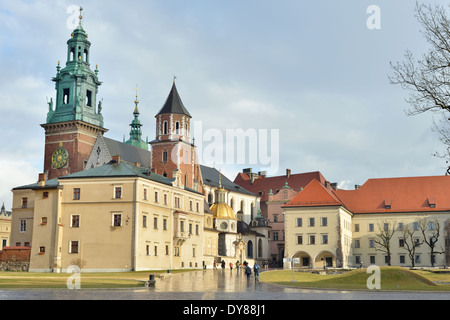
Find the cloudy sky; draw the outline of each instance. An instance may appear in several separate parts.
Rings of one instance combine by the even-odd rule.
[[[389,63],[403,60],[404,50],[409,49],[418,57],[428,49],[414,15],[415,2],[410,0],[347,0],[343,1],[329,0],[312,1],[294,0],[232,0],[222,1],[200,0],[108,1],[64,1],[0,0],[0,127],[3,133],[0,148],[0,201],[11,209],[12,187],[35,182],[43,167],[44,131],[39,125],[45,122],[48,98],[55,97],[54,83],[50,80],[55,74],[58,60],[64,65],[74,14],[69,9],[74,5],[83,7],[83,25],[91,42],[90,60],[92,69],[99,65],[99,78],[102,83],[97,98],[103,100],[103,113],[108,137],[122,141],[124,134],[128,140],[137,84],[144,133],[151,141],[155,135],[155,116],[164,103],[175,75],[178,90],[196,125],[195,138],[204,164],[219,168],[232,180],[241,169],[251,167],[255,171],[268,170],[270,175],[281,175],[289,167],[293,173],[320,171],[330,182],[338,182],[341,187],[350,188],[371,178],[407,176],[439,175],[445,173],[445,163],[431,154],[442,149],[438,137],[432,131],[432,115],[405,116],[407,92],[389,83],[388,76],[392,74]],[[252,147],[245,150],[254,155],[258,153],[256,164],[247,153],[247,163],[227,163],[226,154],[232,150],[239,152],[235,143],[226,140],[226,131],[237,133],[241,130],[256,134],[257,143],[265,142],[270,151],[269,162],[263,160],[261,148]],[[374,12],[367,10],[372,4],[379,8],[379,29],[367,28]],[[211,154],[212,138],[224,145],[222,162],[216,153]]]

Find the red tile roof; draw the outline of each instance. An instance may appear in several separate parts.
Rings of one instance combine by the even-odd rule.
[[[334,194],[332,190],[327,188],[321,183],[314,179],[308,184],[304,190],[300,192],[290,201],[282,207],[314,206],[338,206],[343,205],[339,198]]]
[[[294,191],[299,192],[301,189],[306,187],[312,180],[316,180],[325,185],[326,180],[319,171],[314,172],[295,174],[290,174],[288,178],[286,175],[270,177],[258,176],[252,184],[251,179],[246,173],[239,173],[235,178],[234,182],[245,189],[257,194],[262,191],[261,200],[263,202],[268,200],[268,194],[271,188],[274,194],[285,185],[286,181],[288,182],[288,186],[292,188]]]
[[[321,203],[331,202],[331,198],[335,200],[335,204],[340,203],[353,213],[379,213],[402,212],[429,212],[446,211],[450,210],[450,176],[430,176],[426,177],[385,178],[379,179],[369,179],[358,190],[336,190],[328,189],[316,183],[308,185],[303,191],[289,202],[285,207],[319,205]],[[323,189],[327,190],[326,194]]]

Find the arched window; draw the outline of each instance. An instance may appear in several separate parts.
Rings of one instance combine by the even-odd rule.
[[[167,162],[167,150],[164,150],[162,156],[162,160],[163,162]]]
[[[86,49],[84,49],[84,61],[87,63],[89,63],[88,54],[88,50]]]
[[[208,196],[208,204],[211,206],[213,203],[213,197],[212,193],[209,193]]]
[[[166,135],[168,134],[168,123],[169,122],[165,121],[163,123],[163,134]]]
[[[241,210],[243,214],[244,212],[244,202],[242,199],[240,206],[240,212]]]
[[[258,242],[258,254],[257,252],[258,258],[261,258],[262,256],[262,250],[263,252],[262,247],[262,239],[259,239]]]
[[[180,133],[180,123],[177,121],[175,124],[175,134],[179,135]]]
[[[234,200],[235,199],[231,198],[230,202],[230,206],[234,211]]]
[[[253,244],[251,240],[249,240],[247,244],[247,257],[249,258],[253,258]]]

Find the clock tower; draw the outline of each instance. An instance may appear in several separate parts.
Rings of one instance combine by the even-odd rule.
[[[66,66],[62,69],[58,61],[56,76],[52,79],[55,83],[56,95],[55,102],[52,97],[48,103],[47,123],[41,124],[45,131],[44,172],[48,173],[48,179],[54,178],[83,170],[98,134],[103,134],[108,130],[103,127],[102,102],[97,100],[98,87],[102,84],[98,79],[98,67],[93,72],[90,68],[90,43],[87,35],[82,26],[81,8],[80,7],[79,26],[71,33],[71,37],[67,42],[67,57]]]

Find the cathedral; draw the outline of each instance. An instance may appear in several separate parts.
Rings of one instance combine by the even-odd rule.
[[[71,265],[77,265],[85,271],[120,271],[183,268],[212,268],[215,263],[245,261],[253,262],[267,260],[269,253],[269,237],[270,227],[259,211],[259,196],[234,184],[217,170],[198,163],[195,146],[190,127],[192,117],[182,102],[174,81],[165,102],[156,114],[156,137],[151,141],[143,140],[137,90],[128,139],[118,141],[108,138],[102,113],[102,101],[96,97],[99,89],[98,66],[93,71],[90,64],[91,44],[82,25],[82,16],[80,11],[79,24],[67,42],[67,59],[64,67],[58,62],[55,76],[51,80],[55,83],[56,97],[49,100],[46,121],[40,126],[45,130],[44,167],[36,183],[13,188],[13,202],[11,246],[31,246],[29,271],[50,272],[61,272]]]

